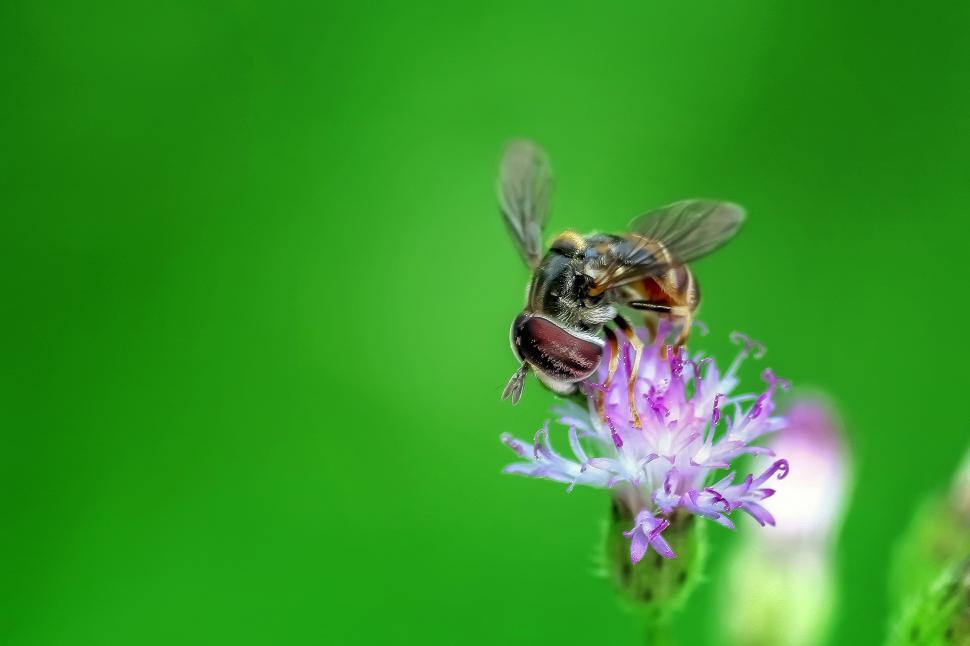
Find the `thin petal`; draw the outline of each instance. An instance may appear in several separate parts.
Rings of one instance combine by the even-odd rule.
[[[667,559],[671,559],[676,557],[676,555],[665,539],[661,536],[656,536],[649,544],[663,557]]]
[[[647,537],[639,526],[633,532],[631,537],[630,554],[631,563],[636,564],[642,559],[648,548],[649,544]]]
[[[762,526],[768,525],[775,526],[775,519],[764,507],[754,502],[747,501],[742,504],[741,508],[755,519]]]

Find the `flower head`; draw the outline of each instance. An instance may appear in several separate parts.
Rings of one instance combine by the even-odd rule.
[[[733,529],[732,514],[741,509],[762,525],[774,525],[774,517],[760,504],[775,492],[765,484],[775,476],[782,480],[788,473],[788,461],[778,458],[758,475],[750,474],[738,479],[731,467],[733,461],[746,454],[775,456],[772,450],[752,444],[759,438],[783,427],[783,419],[773,416],[775,391],[788,385],[767,369],[761,374],[767,385],[761,394],[732,394],[738,383],[737,370],[749,355],[761,356],[764,347],[737,333],[731,337],[742,349],[724,373],[719,371],[713,360],[664,346],[666,324],[653,342],[645,346],[635,379],[633,397],[636,414],[632,411],[627,382],[635,364],[633,345],[624,342],[619,349],[619,367],[612,380],[608,379],[609,356],[604,357],[594,383],[585,384],[586,408],[570,402],[554,408],[559,423],[566,429],[571,456],[564,456],[553,448],[548,423],[537,432],[531,445],[504,433],[502,440],[524,460],[507,466],[505,471],[566,483],[571,491],[577,484],[610,489],[637,512],[634,527],[624,534],[630,539],[630,561],[637,563],[650,547],[666,559],[676,556],[662,535],[675,511],[679,509]]]

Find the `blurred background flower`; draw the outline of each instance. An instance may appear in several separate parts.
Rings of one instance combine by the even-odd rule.
[[[850,495],[850,465],[840,423],[831,406],[818,399],[796,401],[786,415],[787,425],[771,442],[772,449],[787,456],[794,466],[781,495],[765,503],[777,520],[777,526],[768,532],[745,532],[743,544],[730,562],[727,580],[720,587],[722,598],[721,617],[727,636],[736,644],[809,646],[823,641],[830,626],[833,611],[838,601],[833,548]]]

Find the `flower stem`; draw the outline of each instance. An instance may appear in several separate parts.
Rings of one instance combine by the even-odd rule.
[[[671,635],[669,622],[660,619],[651,613],[651,615],[645,616],[643,622],[643,633],[644,639],[643,643],[647,646],[674,646],[674,641]]]

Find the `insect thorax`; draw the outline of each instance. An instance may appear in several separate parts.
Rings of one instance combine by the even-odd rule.
[[[529,295],[529,306],[532,311],[545,314],[559,321],[563,324],[586,332],[597,333],[604,323],[615,317],[616,311],[606,297],[592,298],[588,295],[594,279],[587,273],[589,262],[585,255],[564,253],[554,246],[546,255],[535,272]]]

